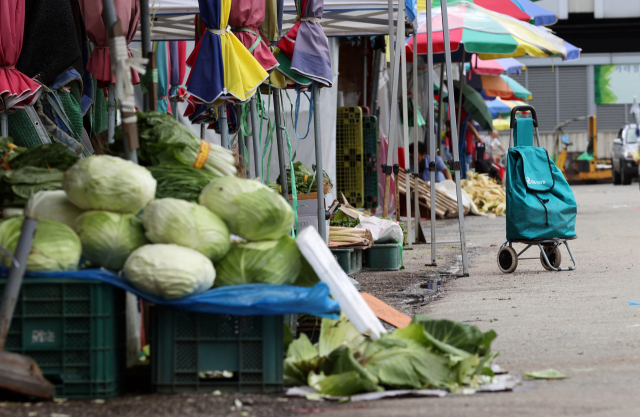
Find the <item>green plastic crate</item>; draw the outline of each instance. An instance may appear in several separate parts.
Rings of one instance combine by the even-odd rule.
[[[377,159],[378,151],[378,122],[376,116],[363,116],[363,138],[364,160],[364,192],[365,196],[364,207],[369,209],[378,207],[378,163]]]
[[[403,265],[402,254],[402,245],[397,243],[395,244],[376,244],[365,250],[363,258],[363,270],[385,271],[389,270],[392,271],[401,269]]]
[[[108,284],[95,281],[64,279],[25,278],[18,298],[5,349],[31,357],[35,360],[48,380],[55,385],[57,397],[82,399],[114,397],[122,391],[126,361],[125,292]],[[4,293],[5,279],[0,281],[0,294]]]
[[[274,316],[241,316],[221,315],[189,312],[156,306],[151,309],[151,349],[152,383],[158,393],[200,393],[218,390],[225,392],[280,392],[283,388],[283,329],[284,319],[282,315]],[[232,377],[211,377],[224,371],[232,372]]]
[[[337,111],[336,132],[336,183],[338,193],[343,193],[351,205],[358,208],[363,208],[365,201],[364,178],[363,122],[362,109],[359,107],[338,107]]]
[[[351,275],[362,271],[362,249],[346,248],[336,248],[331,250],[332,254],[338,263],[347,275]]]

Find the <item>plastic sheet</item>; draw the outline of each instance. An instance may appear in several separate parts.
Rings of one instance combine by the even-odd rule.
[[[41,273],[26,273],[25,280],[31,278],[83,279],[100,281],[119,287],[155,304],[189,311],[216,314],[251,315],[309,314],[320,317],[339,319],[340,308],[337,302],[329,298],[329,287],[322,282],[311,288],[283,285],[259,284],[253,284],[215,288],[195,295],[173,300],[166,300],[146,294],[133,287],[121,276],[105,269],[87,269],[76,271]],[[0,266],[0,278],[6,278],[9,270]]]

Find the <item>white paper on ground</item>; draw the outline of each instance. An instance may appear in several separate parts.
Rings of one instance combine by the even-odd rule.
[[[443,192],[452,199],[457,202],[456,183],[452,180],[444,180],[436,184],[436,190]],[[487,216],[483,213],[480,213],[477,207],[468,194],[463,190],[462,191],[463,202],[462,200],[464,214],[466,215],[470,212],[476,215]]]
[[[404,238],[404,235],[400,226],[396,222],[375,217],[366,217],[361,215],[359,216],[360,224],[355,227],[357,228],[370,230],[375,244],[389,243],[403,242]]]

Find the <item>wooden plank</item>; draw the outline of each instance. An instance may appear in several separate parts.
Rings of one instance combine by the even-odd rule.
[[[411,323],[411,318],[397,310],[391,307],[379,299],[370,294],[362,292],[361,294],[365,301],[377,317],[381,320],[397,328],[403,328],[407,326]]]

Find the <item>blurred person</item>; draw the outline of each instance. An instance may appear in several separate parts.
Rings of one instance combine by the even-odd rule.
[[[426,182],[430,182],[430,172],[428,168],[430,160],[427,154],[427,145],[423,142],[418,142],[418,152],[419,170],[418,174],[419,178]],[[436,165],[435,178],[436,183],[446,180],[452,179],[451,173],[441,157],[436,155],[435,161]],[[413,143],[409,145],[410,163],[410,170],[413,174],[415,172],[415,168],[413,164],[414,158],[414,145]]]

